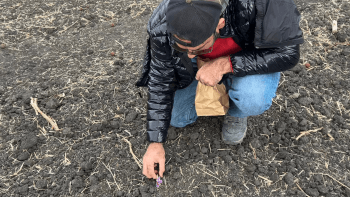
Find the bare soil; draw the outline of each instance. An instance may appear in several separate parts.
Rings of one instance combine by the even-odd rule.
[[[223,117],[200,117],[196,123],[182,129],[170,128],[166,148],[166,172],[159,190],[155,186],[155,180],[149,180],[141,174],[142,157],[148,145],[145,136],[147,89],[133,86],[140,75],[141,64],[147,37],[146,26],[151,13],[160,4],[158,0],[127,0],[110,1],[74,0],[70,1],[18,0],[1,0],[0,8],[0,196],[194,196],[328,196],[350,196],[350,87],[349,74],[350,0],[295,1],[302,15],[301,25],[306,41],[302,46],[301,61],[296,67],[283,73],[273,106],[262,115],[248,118],[248,135],[240,146],[229,146],[222,143],[220,136]],[[31,106],[32,98],[37,98],[38,108],[58,124],[56,129]],[[332,32],[332,22],[337,21],[337,32]]]

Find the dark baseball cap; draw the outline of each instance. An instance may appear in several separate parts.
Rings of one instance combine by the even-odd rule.
[[[167,31],[171,34],[173,39],[178,43],[185,46],[191,47],[195,47],[201,44],[211,36],[215,31],[219,21],[222,8],[222,4],[221,0],[170,0],[167,9],[166,15],[167,27]],[[182,39],[191,41],[191,43],[187,43],[183,42],[175,37],[174,35]]]

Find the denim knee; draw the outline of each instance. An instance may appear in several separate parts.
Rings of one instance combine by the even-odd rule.
[[[196,113],[195,107],[193,104],[193,106],[186,110],[179,113],[172,113],[172,115],[170,123],[171,126],[179,128],[182,128],[190,124],[194,123],[197,119],[198,117]]]
[[[175,121],[171,120],[170,125],[177,128],[182,128],[188,125],[188,124],[183,123],[178,121]]]
[[[230,115],[238,117],[242,117],[253,116],[259,115],[263,113],[271,107],[273,97],[267,97],[267,95],[260,94],[260,95],[255,92],[250,93],[246,91],[244,95],[240,95],[238,97],[240,98],[237,98],[237,94],[233,95],[231,89],[229,92],[230,99],[232,100],[234,106],[231,111],[231,106],[229,111]]]
[[[271,107],[272,103],[272,97],[270,102],[262,101],[258,101],[255,99],[253,99],[247,102],[245,102],[246,106],[245,105],[246,111],[246,113],[250,115],[248,116],[253,116],[262,114],[263,113]],[[250,104],[247,104],[248,103]]]
[[[280,77],[280,73],[279,72],[275,73],[254,75],[248,75],[244,77],[234,77],[228,78],[225,82],[226,87],[229,88],[230,104],[229,114],[232,116],[241,118],[249,116],[260,115],[271,107],[273,98],[276,96],[276,91],[278,87]]]

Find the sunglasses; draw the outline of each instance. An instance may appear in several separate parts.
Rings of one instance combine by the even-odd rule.
[[[179,45],[175,42],[172,46],[176,51],[190,54],[195,55],[201,55],[205,54],[210,53],[213,51],[213,46],[215,42],[219,36],[219,34],[215,32],[214,35],[213,33],[214,38],[212,42],[212,44],[208,49],[198,50],[192,50],[184,49],[178,46]],[[204,45],[205,46],[207,43]]]

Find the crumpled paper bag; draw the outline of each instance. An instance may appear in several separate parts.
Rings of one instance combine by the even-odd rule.
[[[224,84],[218,84],[214,87],[208,86],[205,85],[200,82],[198,82],[195,99],[195,106],[197,114],[197,116],[216,116],[225,115],[227,112],[229,108],[229,96],[227,92],[226,93],[226,88]],[[198,57],[197,62],[198,70],[203,64],[203,60],[199,59]]]

